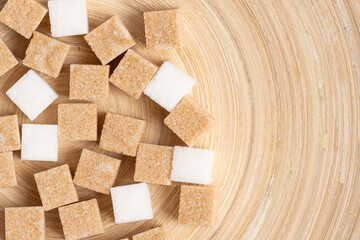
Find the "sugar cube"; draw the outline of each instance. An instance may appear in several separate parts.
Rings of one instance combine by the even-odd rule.
[[[202,106],[198,105],[190,96],[186,96],[166,118],[165,117],[164,123],[182,140],[189,146],[193,146],[203,135],[215,126],[215,121]]]
[[[85,36],[85,39],[101,62],[104,65],[108,63],[120,55],[128,49],[135,45],[135,41],[134,40],[125,26],[118,16],[114,16],[112,17]]]
[[[215,188],[206,186],[191,186],[181,185],[180,201],[178,221],[181,224],[186,224],[208,226],[212,226],[216,223],[217,217],[217,191]]]
[[[113,206],[115,219],[115,223],[117,224],[144,220],[153,219],[153,213],[151,199],[150,194],[147,183],[138,183],[140,184],[135,184],[111,188],[111,195]]]
[[[100,65],[82,65],[74,64],[70,66],[70,93],[69,95],[70,99],[78,99],[92,101],[99,101],[106,100],[109,96],[109,78],[110,66],[108,65],[104,66]]]
[[[8,116],[4,116],[0,117],[0,152],[2,152],[20,150],[21,147],[20,136],[19,128],[18,123],[18,119],[17,115],[12,115]]]
[[[48,85],[46,81],[41,78],[35,71],[29,70],[26,74],[21,77],[6,93],[9,98],[13,101],[28,118],[32,121],[37,117],[52,103],[59,97],[54,90]]]
[[[86,103],[68,103],[66,104],[58,104],[58,122],[59,138],[70,141],[97,141],[97,108],[96,104]]]
[[[12,152],[2,152],[4,153],[0,153],[0,188],[13,187],[17,186],[17,183],[15,169],[15,165],[14,161],[13,154]]]
[[[58,125],[36,124],[22,124],[22,143],[21,158],[22,160],[43,161],[58,161]]]
[[[155,75],[144,90],[144,94],[151,98],[154,101],[164,108],[168,111],[171,112],[181,100],[192,88],[196,82],[196,80],[192,78],[171,63],[166,60],[161,66]]]
[[[182,21],[183,15],[181,9],[173,9],[169,10],[146,12],[144,14],[145,33],[146,39],[146,44],[147,48],[152,49],[165,49],[183,47],[183,25]]]
[[[79,163],[76,170],[74,180],[74,184],[94,191],[109,195],[110,193],[110,188],[114,185],[115,181],[121,162],[120,160],[85,149],[83,149],[80,159]]]
[[[113,113],[107,113],[105,119],[104,125],[103,127],[99,145],[101,149],[113,152],[130,156],[136,156],[136,152],[140,141],[142,136],[145,129],[146,121],[134,118],[128,117]]]
[[[47,170],[34,174],[35,181],[38,189],[45,212],[59,207],[65,205],[78,201],[78,196],[74,185],[72,179],[69,166],[66,164],[64,165]]]
[[[171,185],[171,181],[170,177],[171,173],[172,160],[174,148],[172,147],[163,146],[148,144],[144,144],[140,143],[138,149],[136,158],[136,162],[134,180],[138,182],[143,182],[155,184]]]
[[[178,182],[182,182],[198,184],[211,184],[211,179],[213,163],[214,153],[212,150],[200,149],[185,147],[175,146],[174,150],[171,175],[171,180]]]
[[[70,45],[60,41],[47,36],[39,32],[35,32],[26,51],[26,56],[23,62],[24,65],[55,78],[59,76],[62,66],[68,53],[70,49]]]
[[[109,81],[129,95],[135,98],[138,99],[148,83],[154,75],[159,68],[153,64],[137,53],[130,49],[129,49],[125,55],[120,62],[118,66],[114,71]]]
[[[8,0],[4,7],[0,13],[0,21],[2,22],[26,38],[29,39],[38,26],[46,14],[47,13],[47,9],[39,3],[35,1],[31,0]]]
[[[170,233],[165,226],[160,226],[144,232],[139,234],[137,234],[132,237],[133,239],[134,240],[169,240],[173,239]]]
[[[59,212],[61,223],[63,227],[63,231],[65,236],[65,239],[69,240],[76,239],[81,239],[93,236],[104,233],[104,229],[97,200],[95,199],[90,199],[92,200],[84,201],[59,208]]]
[[[14,55],[13,54],[1,38],[0,39],[0,77],[10,70],[12,68],[18,64],[18,62]]]
[[[88,33],[88,20],[87,11],[86,0],[52,0],[48,1],[49,15],[50,19],[51,31],[53,37],[59,37],[79,35]]]
[[[45,240],[45,233],[46,229],[45,222],[45,215],[43,207],[13,207],[9,208],[5,208],[5,234],[6,240]]]

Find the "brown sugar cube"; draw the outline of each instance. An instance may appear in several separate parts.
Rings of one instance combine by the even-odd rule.
[[[159,68],[135,52],[133,50],[129,49],[123,58],[120,62],[118,66],[114,71],[109,81],[129,95],[138,100],[143,91],[158,69]]]
[[[120,55],[128,49],[135,45],[135,41],[134,40],[125,26],[118,16],[113,16],[105,22],[96,28],[84,37],[85,39],[101,62],[104,65],[108,63]]]
[[[216,203],[217,199],[217,192],[215,188],[206,186],[195,186],[181,185],[180,203],[178,221],[181,224],[187,224],[208,226],[212,226],[215,224],[217,217]]]
[[[145,144],[140,143],[137,153],[136,160],[135,172],[134,176],[134,180],[138,182],[143,182],[155,184],[171,185],[171,172],[174,147],[161,146],[157,145]]]
[[[55,78],[59,76],[62,66],[68,53],[70,49],[70,45],[50,37],[38,32],[34,32],[34,35],[26,51],[26,56],[24,60],[23,59],[23,64],[28,67],[36,70]]]
[[[99,101],[106,100],[109,96],[109,78],[110,66],[94,65],[71,65],[70,70],[70,93],[69,95],[70,99],[78,99],[92,101]]]
[[[97,200],[95,199],[90,199],[92,200],[84,201],[59,208],[59,213],[62,226],[65,237],[66,240],[80,239],[104,233],[104,229]]]
[[[32,0],[8,0],[4,7],[0,13],[0,21],[2,22],[26,38],[29,39],[40,23],[46,14],[48,10],[43,6],[37,2]]]
[[[43,206],[45,211],[48,211],[59,207],[64,205],[78,201],[78,196],[74,185],[72,179],[69,167],[67,164],[57,167],[41,172],[34,174],[34,176]]]
[[[168,230],[163,226],[155,228],[154,228],[145,232],[132,236],[133,240],[169,240],[173,239]]]
[[[145,28],[146,44],[147,48],[152,49],[161,49],[178,48],[183,46],[183,29],[182,22],[183,14],[181,9],[175,9],[171,10],[158,11],[146,12],[144,14],[144,20]]]
[[[12,68],[18,64],[18,62],[14,55],[13,54],[1,38],[0,39],[0,77],[3,75]]]
[[[205,109],[193,101],[192,97],[186,96],[181,101],[169,115],[165,118],[164,123],[182,140],[189,146],[192,147],[199,139],[203,135],[215,125],[215,121],[208,113]]]
[[[45,229],[46,231],[45,222],[45,215],[43,207],[15,207],[11,208],[5,208],[5,224],[6,240],[45,240]]]
[[[105,121],[102,132],[99,145],[101,149],[113,152],[130,156],[136,156],[136,151],[144,131],[146,123],[146,121],[129,117],[123,116],[118,114],[110,113],[106,113]]]
[[[70,103],[66,104],[58,104],[58,124],[59,138],[70,141],[97,141],[97,108],[96,104],[84,103]]]
[[[0,153],[0,188],[10,187],[14,187],[17,186],[17,182],[16,177],[14,160],[12,152],[3,152],[5,153]]]
[[[18,123],[18,119],[17,115],[9,115],[11,116],[6,116],[0,117],[0,152],[4,152],[11,151],[20,150],[21,146],[19,128]]]
[[[74,184],[94,191],[109,195],[110,193],[110,188],[114,185],[115,181],[121,162],[120,160],[110,157],[85,149],[83,149],[77,169],[75,173]]]

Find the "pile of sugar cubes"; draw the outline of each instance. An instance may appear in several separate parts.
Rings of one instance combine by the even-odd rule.
[[[22,62],[29,70],[5,93],[19,109],[32,121],[48,108],[58,98],[57,94],[40,75],[44,74],[54,78],[58,77],[70,48],[69,44],[54,38],[86,34],[84,38],[103,65],[71,64],[70,69],[70,82],[69,99],[84,101],[58,104],[58,124],[23,124],[20,136],[18,115],[0,116],[0,188],[17,186],[13,151],[21,150],[21,159],[28,161],[58,161],[58,141],[99,141],[99,149],[136,158],[134,181],[139,183],[123,186],[114,186],[121,164],[121,160],[83,148],[74,177],[67,164],[33,174],[43,206],[5,208],[5,221],[6,239],[45,239],[45,211],[58,209],[65,239],[79,239],[100,234],[105,232],[97,199],[79,201],[76,185],[103,194],[111,196],[115,223],[119,224],[152,219],[156,216],[153,211],[149,184],[170,185],[174,182],[188,183],[181,188],[178,223],[208,226],[215,226],[217,218],[217,189],[211,186],[214,151],[194,147],[201,137],[215,126],[215,120],[188,94],[197,81],[169,61],[165,61],[161,66],[157,66],[130,48],[137,44],[119,17],[113,16],[89,33],[86,0],[51,0],[47,2],[48,8],[33,0],[8,0],[0,14],[0,21],[26,38],[31,39]],[[146,127],[146,120],[125,116],[112,112],[106,114],[101,133],[98,137],[98,119],[97,104],[108,99],[110,94],[109,82],[137,100],[143,93],[169,112],[164,122],[187,146],[163,146],[144,143],[140,143]],[[151,50],[178,48],[183,46],[183,13],[181,9],[144,12],[146,47]],[[4,42],[0,38],[0,76],[10,73],[19,62]],[[132,240],[153,239],[172,239],[170,231],[164,226],[159,226],[148,231],[132,236]],[[48,11],[49,13],[52,37],[35,31]],[[125,54],[111,75],[108,63],[124,53]]]

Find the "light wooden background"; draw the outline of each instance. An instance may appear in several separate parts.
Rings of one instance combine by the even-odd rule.
[[[155,216],[154,220],[129,224],[115,225],[110,197],[78,188],[81,200],[97,197],[107,233],[91,239],[117,239],[130,236],[165,223],[177,239],[360,239],[360,226],[359,217],[360,195],[359,164],[360,160],[359,129],[360,59],[360,1],[355,0],[140,0],[87,0],[91,30],[114,14],[118,14],[138,42],[134,49],[158,64],[165,60],[170,60],[196,78],[198,83],[191,94],[218,120],[218,127],[196,146],[216,150],[216,162],[214,172],[214,184],[221,189],[220,224],[214,228],[208,228],[180,225],[176,223],[179,199],[179,183],[169,187],[151,185],[151,191]],[[74,173],[82,147],[98,151],[97,143],[81,142],[76,143],[60,143],[60,163],[27,162],[19,160],[20,152],[16,152],[16,167],[19,187],[0,190],[0,237],[4,239],[4,207],[41,205],[33,177],[34,173],[68,162]],[[99,127],[103,122],[105,112],[112,111],[147,120],[147,130],[142,142],[168,145],[183,144],[162,122],[168,113],[144,96],[137,102],[112,86],[110,100],[99,105]],[[185,23],[186,47],[180,50],[154,51],[146,50],[142,15],[144,11],[173,8],[182,6],[186,13]],[[63,38],[73,46],[58,80],[43,76],[61,97],[33,122],[57,124],[57,103],[68,101],[69,63],[99,63],[82,36]],[[11,87],[27,69],[20,65],[0,79],[0,115],[19,114],[21,123],[30,122],[5,95],[5,91]],[[23,59],[28,41],[0,24],[0,35],[14,52],[18,59]],[[113,155],[123,160],[116,185],[133,184],[134,158]],[[47,239],[59,239],[63,238],[57,210],[46,213]],[[38,30],[49,34],[49,21],[47,15]],[[6,1],[0,0],[0,8]]]

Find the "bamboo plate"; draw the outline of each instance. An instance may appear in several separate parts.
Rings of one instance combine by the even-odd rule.
[[[155,216],[154,220],[127,224],[115,225],[110,197],[79,188],[80,199],[84,200],[96,197],[99,201],[106,233],[91,239],[118,239],[136,234],[165,223],[178,239],[360,239],[360,225],[358,217],[360,203],[360,182],[359,177],[360,149],[359,122],[360,66],[360,5],[359,1],[335,0],[312,1],[308,0],[151,0],[87,0],[91,30],[114,14],[118,14],[137,41],[135,49],[158,64],[165,60],[170,60],[196,78],[199,82],[191,94],[218,120],[218,127],[206,136],[196,147],[216,149],[216,159],[213,184],[221,189],[220,222],[216,228],[206,228],[182,225],[176,223],[179,200],[179,183],[168,187],[151,185],[151,191]],[[68,162],[73,173],[76,168],[82,147],[98,151],[97,142],[60,143],[59,163],[28,162],[19,160],[20,152],[15,152],[18,188],[0,189],[1,214],[0,237],[4,239],[4,207],[41,205],[33,177],[34,173]],[[162,122],[168,113],[143,95],[137,102],[112,86],[110,100],[98,105],[100,113],[99,121],[100,131],[106,111],[111,111],[147,120],[147,130],[142,142],[168,145],[183,144]],[[142,13],[146,11],[182,7],[186,11],[185,25],[186,47],[180,50],[146,51]],[[57,80],[42,75],[61,97],[33,122],[57,124],[57,104],[68,101],[69,63],[100,63],[81,36],[62,39],[73,46],[60,76]],[[21,124],[30,122],[4,93],[28,70],[20,64],[0,79],[0,115],[19,114]],[[28,41],[1,24],[0,29],[1,36],[19,59],[23,59]],[[46,212],[47,239],[62,239],[63,235],[57,210]],[[133,184],[134,158],[112,155],[123,159],[116,185]],[[46,16],[38,30],[50,35],[49,21]],[[0,0],[0,8],[5,4],[5,0]],[[118,60],[112,63],[112,67],[116,66]]]

